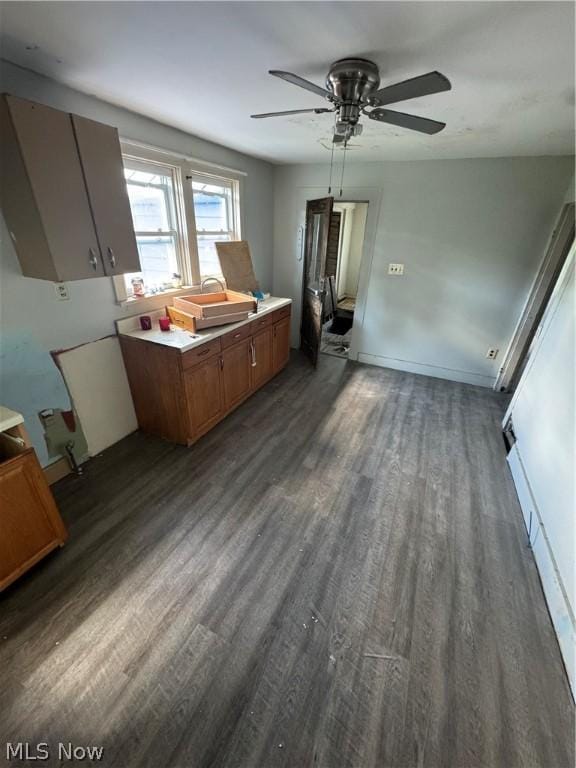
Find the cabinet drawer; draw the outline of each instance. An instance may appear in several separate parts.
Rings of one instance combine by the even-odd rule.
[[[221,350],[220,338],[202,345],[182,354],[182,366],[184,370],[188,369],[203,362],[207,359],[220,352]]]
[[[275,323],[284,318],[290,316],[291,312],[291,304],[281,308],[272,313],[272,321]]]
[[[229,332],[221,337],[222,349],[225,349],[251,336],[252,333],[251,328],[251,324],[246,324],[246,325]]]
[[[250,323],[251,333],[255,333],[260,330],[265,328],[272,324],[273,318],[274,313],[269,313],[254,320]]]

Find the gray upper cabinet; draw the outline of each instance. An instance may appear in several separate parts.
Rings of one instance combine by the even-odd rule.
[[[138,271],[140,267],[124,179],[121,154],[116,130],[49,107],[4,94],[0,100],[1,164],[0,196],[3,213],[21,265],[23,275],[55,281],[68,281]]]
[[[55,109],[6,95],[2,100],[2,183],[2,207],[8,229],[12,238],[25,276],[61,281],[105,275],[71,121],[68,114]]]
[[[113,127],[72,114],[72,122],[74,130],[105,271],[109,275],[140,271],[140,263],[125,180],[118,133]]]

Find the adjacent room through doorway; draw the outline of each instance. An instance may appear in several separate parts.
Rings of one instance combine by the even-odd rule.
[[[327,246],[324,312],[322,331],[321,353],[347,358],[350,346],[358,288],[360,269],[368,208],[368,202],[338,202],[333,205]]]

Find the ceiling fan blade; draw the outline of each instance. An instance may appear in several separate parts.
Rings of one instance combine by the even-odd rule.
[[[376,106],[391,104],[410,99],[425,96],[444,91],[450,90],[452,86],[449,80],[443,75],[436,71],[424,74],[381,89],[371,95],[370,102]]]
[[[256,119],[297,114],[312,113],[318,114],[331,112],[334,110],[327,108],[313,108],[311,109],[307,109],[291,110],[275,112],[255,114],[251,115],[251,118],[256,118]]]
[[[445,123],[417,116],[391,110],[377,108],[366,114],[371,119],[431,135],[437,133],[445,128]]]
[[[314,93],[324,98],[330,97],[332,94],[327,90],[295,74],[288,72],[277,70],[270,70],[269,74],[284,80]]]

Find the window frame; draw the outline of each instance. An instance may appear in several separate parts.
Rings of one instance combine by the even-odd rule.
[[[231,177],[212,173],[189,166],[186,178],[190,186],[190,201],[192,209],[192,214],[194,218],[194,240],[196,248],[198,277],[199,281],[209,276],[202,277],[200,269],[200,261],[198,251],[198,235],[204,235],[213,236],[224,234],[231,235],[231,240],[241,240],[241,217],[242,211],[239,194],[240,181]],[[205,183],[212,181],[215,185],[226,186],[230,187],[231,210],[232,228],[224,231],[220,230],[216,231],[200,230],[196,227],[196,220],[194,206],[194,194],[193,183],[199,178],[206,179]],[[217,276],[221,279],[221,274]]]
[[[234,235],[234,239],[241,239],[244,212],[241,203],[243,196],[243,183],[246,172],[229,169],[163,150],[121,140],[122,159],[134,165],[142,165],[141,170],[149,172],[151,166],[170,170],[173,181],[177,249],[177,260],[182,278],[183,287],[141,297],[136,297],[128,291],[125,275],[118,275],[112,278],[118,303],[125,305],[137,302],[139,306],[162,305],[162,297],[181,294],[200,287],[202,281],[198,249],[198,234],[220,234],[220,232],[199,232],[196,227],[192,184],[195,176],[214,180],[215,185],[224,182],[231,187],[232,213],[234,230],[227,230]],[[135,235],[146,234],[135,230]]]
[[[181,170],[178,166],[168,163],[150,159],[146,159],[123,153],[123,164],[130,169],[150,173],[154,167],[158,169],[159,174],[170,175],[174,194],[174,207],[173,214],[175,219],[172,223],[175,229],[148,231],[134,229],[136,238],[167,235],[175,237],[176,253],[176,259],[179,273],[182,277],[183,283],[186,284],[192,280],[188,269],[188,265],[190,261],[188,253],[188,240],[185,214],[179,192],[182,185],[181,180]],[[172,208],[172,204],[167,207]]]

